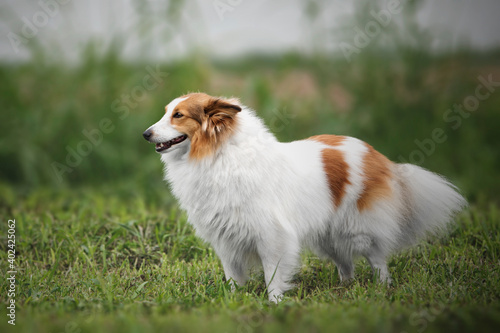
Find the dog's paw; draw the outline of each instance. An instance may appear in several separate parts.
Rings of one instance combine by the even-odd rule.
[[[268,296],[269,297],[269,301],[274,303],[277,304],[282,301],[283,301],[284,296],[283,295],[281,292],[276,292],[272,291],[274,292],[270,292]]]

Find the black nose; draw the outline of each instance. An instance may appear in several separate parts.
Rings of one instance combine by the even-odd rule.
[[[143,131],[143,136],[147,141],[148,139],[148,142],[151,137],[153,133],[153,131],[149,129],[144,132]]]

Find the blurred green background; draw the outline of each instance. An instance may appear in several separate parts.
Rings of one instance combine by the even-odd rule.
[[[1,61],[0,66],[0,125],[0,182],[23,193],[39,187],[55,189],[106,188],[115,195],[145,195],[162,202],[169,192],[162,181],[162,167],[159,157],[140,134],[162,116],[164,106],[175,97],[193,91],[202,91],[213,95],[236,96],[245,104],[256,110],[280,140],[291,141],[322,133],[349,135],[365,140],[392,160],[414,162],[450,178],[473,203],[499,203],[500,169],[500,87],[476,88],[485,80],[500,82],[500,49],[493,47],[478,49],[465,42],[446,47],[447,32],[439,33],[421,27],[415,18],[426,1],[408,1],[387,26],[372,27],[368,43],[347,57],[344,42],[354,47],[362,38],[353,27],[360,27],[362,31],[375,20],[370,11],[380,12],[387,3],[380,1],[359,1],[335,28],[325,33],[318,18],[326,9],[328,1],[301,1],[298,7],[303,14],[300,30],[311,43],[301,48],[291,48],[270,52],[250,52],[237,56],[215,56],[196,44],[183,54],[171,59],[151,59],[148,54],[181,35],[186,39],[198,33],[189,28],[197,13],[186,14],[185,8],[193,3],[189,1],[169,1],[165,12],[154,13],[148,1],[134,1],[138,17],[132,28],[141,41],[135,46],[139,55],[132,60],[125,57],[127,35],[111,32],[106,36],[111,42],[101,43],[98,38],[80,43],[77,60],[68,60],[61,56],[59,46],[46,47],[34,38],[21,45],[28,57],[17,61]],[[17,21],[7,29],[22,37],[22,24]],[[465,103],[475,111],[458,113],[452,108]],[[154,30],[157,19],[166,22],[168,28],[159,32]],[[206,24],[222,25],[225,21],[215,18]],[[442,129],[438,142],[433,139],[433,132]],[[477,89],[486,96],[482,101],[476,97]],[[234,6],[225,15],[244,9]],[[2,20],[10,14],[4,9]],[[435,48],[436,39],[442,47]]]

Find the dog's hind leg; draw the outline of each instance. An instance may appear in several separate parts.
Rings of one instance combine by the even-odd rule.
[[[332,246],[328,252],[328,256],[330,257],[337,267],[339,275],[341,282],[345,282],[354,279],[354,266],[352,256],[350,253],[346,253],[340,254],[340,251],[336,251]]]
[[[389,284],[392,282],[386,261],[386,256],[382,250],[374,243],[368,250],[363,253],[363,255],[368,261],[372,269],[374,276],[378,278],[380,282]]]
[[[339,274],[340,279],[343,283],[344,282],[354,279],[354,265],[352,259],[348,258],[350,259],[344,258],[340,259],[337,257],[333,260],[337,267]]]
[[[317,253],[322,257],[326,257],[330,259],[334,262],[337,267],[339,275],[341,281],[344,282],[354,279],[354,269],[353,256],[349,241],[342,241],[341,238],[333,239],[330,234],[328,234],[321,238],[317,245]]]

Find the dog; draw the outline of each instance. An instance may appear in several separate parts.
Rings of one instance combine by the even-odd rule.
[[[291,280],[299,267],[301,250],[306,248],[323,258],[330,259],[336,264],[341,281],[354,278],[353,259],[362,255],[367,259],[376,277],[382,282],[390,283],[391,279],[386,262],[389,255],[413,244],[426,235],[443,229],[466,205],[466,201],[455,186],[441,176],[415,165],[394,163],[366,143],[353,137],[330,135],[321,135],[287,143],[279,142],[253,110],[241,104],[238,99],[213,97],[203,93],[191,93],[175,99],[167,105],[165,115],[143,133],[145,139],[154,144],[165,166],[165,177],[198,236],[210,243],[220,259],[227,279],[234,291],[235,284],[242,286],[247,281],[250,268],[257,264],[262,266],[270,302],[279,302],[283,297],[283,293],[292,287]]]

